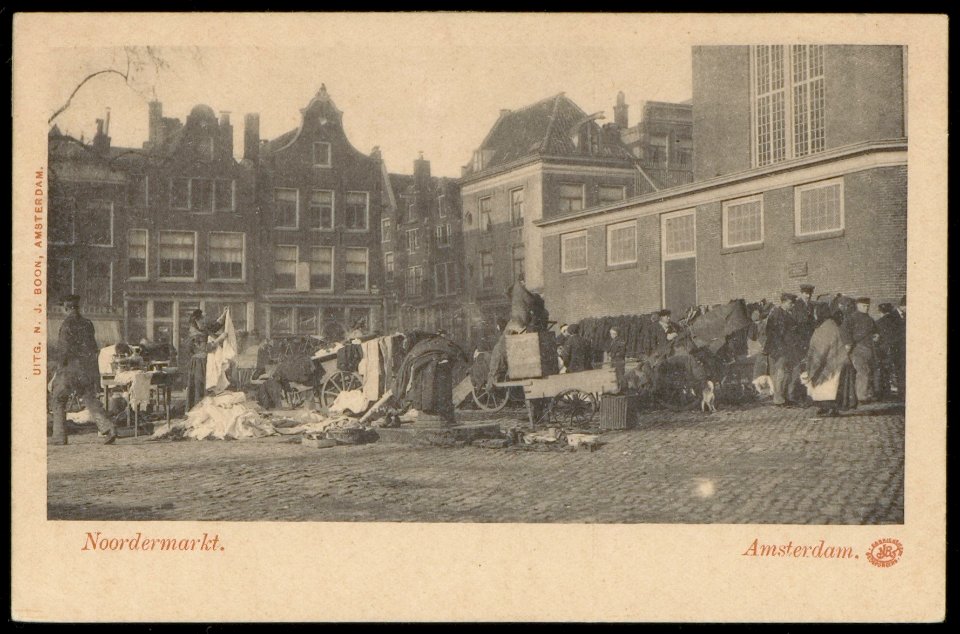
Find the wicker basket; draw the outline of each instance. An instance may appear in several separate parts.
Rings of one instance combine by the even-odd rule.
[[[361,428],[348,428],[344,429],[334,429],[326,431],[326,437],[335,440],[339,443],[344,444],[360,444],[363,442],[364,434],[364,430]]]

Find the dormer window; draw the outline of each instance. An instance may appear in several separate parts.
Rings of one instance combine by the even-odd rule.
[[[481,150],[476,150],[474,154],[474,170],[479,171],[483,169],[483,156]]]
[[[325,142],[313,142],[313,165],[316,167],[331,167],[331,148],[329,143]]]

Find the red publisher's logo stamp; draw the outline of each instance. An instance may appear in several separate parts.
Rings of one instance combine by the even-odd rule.
[[[884,538],[873,542],[866,554],[868,561],[875,566],[885,568],[890,567],[898,562],[903,553],[903,546],[899,540],[890,538]]]

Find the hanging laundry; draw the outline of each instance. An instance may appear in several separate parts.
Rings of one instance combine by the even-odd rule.
[[[229,385],[228,373],[231,367],[235,363],[238,356],[238,347],[236,333],[229,310],[227,308],[224,324],[224,332],[226,336],[220,345],[208,353],[207,360],[205,386],[206,390],[212,390],[216,393],[223,392]],[[210,337],[210,342],[214,341],[215,337]]]
[[[381,392],[381,372],[380,339],[372,339],[361,344],[362,358],[358,365],[357,373],[362,377],[362,393],[368,402],[373,402],[380,398]]]

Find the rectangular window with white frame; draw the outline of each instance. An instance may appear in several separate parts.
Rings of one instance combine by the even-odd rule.
[[[422,289],[423,271],[421,266],[414,266],[407,269],[406,273],[405,288],[405,293],[407,297],[417,297],[421,295]]]
[[[345,228],[349,231],[368,231],[369,199],[369,192],[346,192],[345,217]]]
[[[522,227],[524,223],[524,210],[525,204],[524,199],[525,193],[523,188],[510,190],[511,222],[511,226],[516,227]]]
[[[490,252],[481,252],[481,267],[480,271],[481,275],[481,285],[483,289],[489,289],[493,288],[494,282],[494,263],[493,254]]]
[[[274,249],[274,288],[280,290],[288,290],[296,288],[297,269],[298,259],[298,247],[295,245],[277,245]]]
[[[412,252],[419,250],[420,246],[420,233],[419,229],[412,229],[406,231],[407,241],[407,251]]]
[[[446,196],[442,194],[438,196],[438,216],[442,218],[447,215],[446,202]]]
[[[435,233],[436,243],[438,247],[449,247],[451,243],[450,236],[450,224],[440,224],[435,227]]]
[[[299,225],[298,220],[299,194],[299,190],[291,188],[274,188],[274,227],[280,229],[297,229]]]
[[[381,242],[384,243],[390,242],[392,239],[392,220],[389,218],[382,218],[381,223]]]
[[[159,276],[161,280],[196,280],[197,240],[197,233],[188,231],[159,231]]]
[[[795,235],[799,237],[816,235],[840,231],[844,230],[844,197],[843,178],[829,180],[795,187]]]
[[[587,231],[579,231],[561,235],[561,272],[566,273],[583,271],[587,271]]]
[[[148,248],[148,230],[144,229],[131,229],[128,233],[127,246],[128,244],[128,277],[132,280],[143,280],[148,279],[148,263],[149,259]]]
[[[95,200],[89,202],[84,209],[83,215],[80,225],[80,231],[83,243],[90,246],[105,247],[114,247],[114,203],[110,201]]]
[[[331,167],[331,147],[329,143],[325,142],[313,142],[313,165],[316,167]]]
[[[334,229],[334,192],[327,190],[313,190],[310,195],[308,207],[308,228],[312,230],[324,230],[328,231]]]
[[[614,266],[637,263],[637,226],[636,221],[628,221],[606,226],[607,255],[607,266]]]
[[[238,232],[209,232],[208,237],[208,279],[212,281],[221,281],[242,282],[245,278],[245,234]]]
[[[393,281],[394,277],[395,262],[394,261],[394,254],[391,252],[385,252],[384,255],[384,271],[385,277],[387,281]]]
[[[310,251],[310,290],[333,291],[334,265],[334,248],[329,246],[311,246]]]
[[[691,211],[662,216],[663,238],[664,242],[662,246],[664,259],[676,259],[696,256],[696,237],[695,212]]]
[[[488,196],[479,199],[478,204],[478,213],[480,225],[479,227],[481,231],[491,231],[493,227],[492,218],[492,197]]]
[[[754,196],[723,202],[722,207],[722,224],[723,246],[725,248],[755,245],[763,244],[764,237],[763,204],[763,195]]]
[[[345,290],[350,291],[367,291],[369,283],[368,248],[347,247],[345,251],[346,259],[343,278]]]

